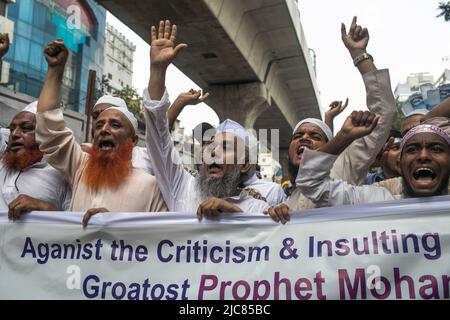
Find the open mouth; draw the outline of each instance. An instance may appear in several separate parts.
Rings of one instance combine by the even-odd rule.
[[[98,144],[98,149],[102,151],[109,151],[114,150],[115,146],[114,142],[110,141],[100,141]]]
[[[217,173],[222,171],[222,167],[214,163],[210,165],[208,165],[207,170],[208,168],[208,173]]]
[[[436,177],[437,176],[435,172],[430,168],[421,167],[421,168],[416,169],[413,174],[413,178],[417,181],[424,182],[432,182]]]
[[[310,149],[309,147],[305,146],[300,146],[297,150],[297,155],[300,159],[301,158],[303,154],[306,149]]]

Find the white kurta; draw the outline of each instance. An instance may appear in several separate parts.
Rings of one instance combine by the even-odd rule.
[[[21,171],[13,171],[7,170],[5,166],[0,163],[0,181],[1,185],[0,210],[8,210],[8,205],[21,194],[24,194],[37,199],[45,201],[52,204],[60,210],[68,210],[70,205],[71,195],[70,188],[63,175],[43,160],[28,167]]]
[[[336,161],[337,156],[317,151],[309,150],[304,150],[303,157],[299,169],[299,174],[296,180],[297,187],[303,195],[313,201],[318,207],[331,206],[360,204],[381,201],[387,201],[402,198],[402,195],[395,196],[388,190],[384,188],[370,185],[355,186],[341,180],[330,178],[330,171]]]
[[[250,179],[244,182],[244,186],[254,189],[261,194],[261,196],[265,198],[267,203],[271,206],[275,206],[282,203],[286,200],[286,195],[283,189],[277,184],[273,182],[266,181],[257,177],[256,172]]]
[[[143,95],[143,101],[146,123],[146,142],[150,160],[162,194],[167,205],[170,211],[196,211],[203,200],[198,190],[196,178],[186,171],[183,166],[180,157],[173,144],[169,129],[167,114],[170,103],[166,90],[160,102],[151,100],[147,89],[145,89]],[[226,198],[225,200],[237,206],[244,212],[261,213],[269,208],[268,204],[264,201],[255,199],[249,196],[243,191],[239,196]]]
[[[106,188],[98,190],[93,190],[87,186],[84,180],[86,165],[89,157],[76,142],[72,132],[67,126],[64,120],[62,112],[59,108],[36,114],[36,140],[47,161],[54,167],[63,172],[72,187],[73,194],[70,207],[70,211],[85,211],[91,208],[104,207],[111,211],[126,212],[161,212],[167,210],[156,181],[154,177],[141,170],[133,168],[131,172],[116,189]]]
[[[394,97],[392,93],[390,78],[388,68],[367,73],[363,75],[363,79],[366,90],[367,108],[372,112],[382,116],[376,128],[368,135],[356,140],[338,157],[331,170],[331,177],[342,180],[355,185],[360,185],[364,180],[374,160],[379,152],[385,144],[396,116],[397,110]],[[297,187],[287,201],[288,206],[294,210],[298,210],[316,207],[303,195]],[[299,169],[298,175],[302,174]],[[306,160],[303,157],[302,162]]]

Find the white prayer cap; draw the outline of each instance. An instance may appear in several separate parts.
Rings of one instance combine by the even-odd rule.
[[[406,115],[405,118],[407,118],[411,116],[418,115],[425,115],[430,111],[427,109],[422,108],[418,109],[415,109]]]
[[[114,110],[116,110],[120,112],[127,118],[134,129],[136,134],[137,134],[138,130],[138,122],[136,118],[133,113],[132,113],[125,107],[126,108],[120,107],[110,107],[102,112],[101,114],[107,111]]]
[[[24,107],[24,109],[22,111],[30,112],[34,114],[38,113],[37,112],[37,109],[38,101],[35,101],[31,103]]]
[[[302,124],[309,123],[313,124],[317,126],[323,131],[326,136],[328,141],[329,141],[333,138],[333,134],[331,130],[328,125],[321,120],[320,119],[312,118],[306,118],[298,123],[295,127],[293,131],[293,135]]]
[[[218,125],[217,129],[217,133],[231,133],[237,136],[242,139],[245,143],[247,146],[249,143],[249,136],[247,130],[238,123],[230,119],[227,119]]]
[[[109,104],[109,105],[121,108],[123,108],[127,109],[127,105],[125,101],[123,99],[109,95],[105,95],[98,99],[94,106],[94,109],[97,105],[102,104]]]

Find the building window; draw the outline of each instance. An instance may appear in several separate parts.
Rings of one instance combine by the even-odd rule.
[[[108,73],[108,79],[112,80],[112,74]]]

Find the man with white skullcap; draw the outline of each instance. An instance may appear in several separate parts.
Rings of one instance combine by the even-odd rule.
[[[353,114],[354,121],[358,123],[365,123],[372,112],[382,117],[376,128],[368,135],[354,141],[349,148],[345,149],[335,162],[331,172],[332,177],[357,185],[362,184],[368,172],[371,165],[379,152],[384,146],[397,113],[397,109],[391,87],[389,72],[387,69],[378,70],[374,64],[372,56],[366,52],[369,36],[367,29],[357,25],[357,19],[354,17],[348,34],[344,24],[341,25],[341,37],[363,79],[366,90],[366,96],[368,112],[359,111]],[[301,173],[298,170],[300,163],[304,161],[304,153],[305,149],[315,150],[324,145],[332,135],[327,125],[320,120],[314,119],[307,119],[296,126],[289,148],[289,169],[293,186]],[[302,195],[300,189],[294,189],[286,204],[269,212],[274,220],[285,223],[289,218],[289,210],[295,211],[307,208],[315,208],[314,204]]]
[[[0,186],[1,190],[0,199],[0,211],[8,211],[8,215],[11,220],[19,219],[21,215],[30,211],[47,211],[64,210],[68,209],[71,197],[70,188],[63,175],[47,163],[43,158],[43,154],[39,150],[35,139],[36,113],[37,101],[26,106],[24,109],[14,116],[9,126],[10,131],[6,149],[0,153]]]
[[[410,129],[407,134],[403,137],[400,148],[400,162],[401,174],[400,183],[396,186],[389,180],[383,181],[384,187],[374,186],[355,186],[341,180],[330,178],[330,170],[340,151],[350,144],[352,140],[370,132],[375,121],[368,126],[354,126],[348,118],[341,131],[346,134],[339,133],[332,141],[315,151],[306,150],[304,154],[305,159],[300,166],[297,184],[302,193],[320,207],[355,204],[390,200],[408,197],[423,197],[444,195],[448,194],[450,170],[450,123],[448,118],[433,118]]]
[[[116,107],[128,109],[126,103],[123,99],[109,95],[104,95],[98,99],[94,106],[92,110],[92,136],[94,129],[95,123],[100,113],[107,109],[111,107]],[[134,168],[142,170],[152,175],[154,175],[148,155],[146,148],[134,146],[132,156],[132,164]],[[91,143],[84,143],[80,146],[82,146],[83,150],[87,150],[91,147]]]
[[[167,68],[181,49],[187,45],[182,44],[174,46],[176,27],[171,25],[169,21],[161,21],[159,27],[160,31],[165,29],[171,32],[156,33],[156,28],[152,27],[151,34],[152,42],[150,55],[151,63],[151,72],[148,88],[144,90],[143,106],[145,111],[146,125],[146,142],[157,180],[164,198],[170,211],[197,211],[198,218],[207,217],[215,217],[222,213],[245,212],[261,213],[268,208],[267,204],[250,196],[240,187],[243,182],[243,178],[250,168],[248,146],[249,137],[247,131],[239,124],[231,120],[227,119],[218,126],[213,142],[204,149],[203,161],[198,176],[194,177],[184,170],[180,157],[174,146],[170,135],[167,114],[170,104],[167,92],[165,88],[165,76]],[[152,45],[157,41],[159,45]]]
[[[86,225],[90,217],[96,213],[109,211],[132,212],[153,212],[166,211],[166,207],[154,177],[141,170],[132,167],[132,151],[137,142],[137,121],[133,114],[123,106],[113,106],[100,113],[94,125],[94,137],[93,144],[88,153],[83,151],[64,121],[62,112],[60,108],[60,93],[62,82],[62,77],[69,53],[62,41],[55,41],[48,45],[44,52],[48,65],[48,71],[38,103],[37,124],[36,134],[40,149],[49,163],[60,171],[64,173],[72,186],[73,194],[70,209],[74,211],[87,211],[82,224]]]

